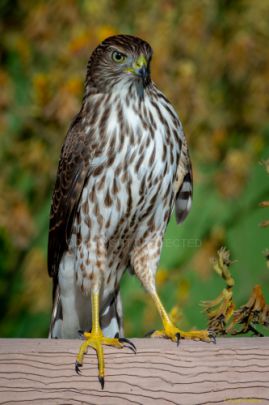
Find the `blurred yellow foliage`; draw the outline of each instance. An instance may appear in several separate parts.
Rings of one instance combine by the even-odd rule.
[[[248,178],[248,175],[251,167],[250,156],[248,152],[243,150],[235,149],[230,149],[230,151],[227,155],[224,161],[224,168],[221,172],[216,174],[216,182],[220,191],[224,197],[234,197],[239,196]]]
[[[159,268],[157,273],[156,276],[156,283],[157,287],[161,287],[167,281],[169,277],[169,271],[168,273],[167,269],[161,268]]]
[[[182,317],[182,314],[180,309],[178,305],[177,305],[173,307],[169,313],[170,320],[176,325],[179,324],[180,321]]]
[[[96,37],[99,43],[105,39],[110,36],[118,34],[115,28],[111,26],[101,25],[101,26],[97,28],[96,33]]]
[[[191,261],[192,267],[198,272],[200,277],[206,280],[211,274],[211,270],[209,266],[208,267],[209,258],[215,255],[215,253],[220,247],[225,239],[225,231],[222,227],[218,226],[214,226],[211,231],[211,233],[208,238],[204,240],[202,245],[200,249],[194,255]]]
[[[180,304],[183,304],[189,300],[190,294],[190,283],[185,279],[181,279],[177,282],[176,293],[176,302],[180,302]],[[175,307],[173,308],[177,308],[179,307]]]
[[[44,251],[38,248],[33,248],[28,254],[25,258],[23,265],[24,275],[25,290],[21,301],[23,306],[29,307],[31,312],[36,313],[44,311],[49,311],[51,308],[51,303],[48,299],[51,290],[50,281],[47,275],[46,269],[47,265],[46,260],[46,256],[44,255]]]
[[[14,190],[6,187],[0,179],[0,187],[1,191],[0,198],[0,229],[6,229],[13,244],[19,249],[24,249],[28,246],[29,242],[35,233],[35,226],[30,212],[26,202],[22,200],[20,194]]]
[[[75,37],[71,39],[68,49],[71,54],[77,54],[81,52],[84,48],[88,50],[88,46],[90,37],[90,30],[85,30],[76,35]]]
[[[50,79],[48,75],[43,73],[38,73],[33,76],[33,94],[35,95],[36,101],[39,105],[44,106],[48,103],[49,99],[49,95],[48,91],[49,89]]]

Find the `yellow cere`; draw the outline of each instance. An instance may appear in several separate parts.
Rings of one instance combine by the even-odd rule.
[[[136,60],[133,64],[132,67],[127,67],[125,70],[126,73],[130,73],[137,74],[137,71],[144,66],[147,66],[147,60],[146,58],[142,53]]]
[[[142,55],[144,54],[140,55],[133,65],[134,69],[138,69],[144,66],[147,66],[147,61],[144,55]]]

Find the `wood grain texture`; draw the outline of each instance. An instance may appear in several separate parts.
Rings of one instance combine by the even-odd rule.
[[[223,338],[217,340],[217,345],[198,342],[181,341],[179,348],[170,341],[159,339],[133,339],[138,351],[136,355],[127,349],[105,348],[106,374],[105,390],[101,390],[97,377],[97,361],[94,351],[90,351],[86,357],[81,377],[74,372],[75,357],[81,342],[80,340],[14,339],[0,339],[0,404],[90,404],[158,404],[162,405],[181,404],[227,404],[269,404],[269,338]]]

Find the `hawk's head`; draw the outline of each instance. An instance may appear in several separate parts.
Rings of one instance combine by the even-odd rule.
[[[116,35],[105,39],[93,52],[88,63],[87,76],[87,84],[95,87],[97,91],[105,92],[111,90],[116,86],[122,87],[133,82],[139,87],[145,87],[149,85],[150,81],[150,63],[152,56],[152,49],[148,43],[137,37],[126,35]]]

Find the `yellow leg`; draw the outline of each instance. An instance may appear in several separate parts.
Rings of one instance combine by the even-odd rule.
[[[107,345],[112,346],[119,348],[128,347],[136,353],[136,348],[132,342],[125,338],[120,338],[117,336],[113,338],[104,337],[100,326],[99,317],[99,293],[92,293],[91,304],[92,302],[92,328],[91,332],[84,332],[83,335],[86,340],[81,345],[76,361],[75,365],[75,369],[78,374],[80,373],[80,367],[82,367],[83,363],[84,356],[87,352],[89,346],[95,349],[97,355],[98,363],[98,376],[102,389],[104,388],[104,383],[105,369],[104,358],[103,345]]]
[[[194,330],[187,332],[181,330],[175,326],[171,321],[167,313],[164,308],[160,299],[155,291],[152,295],[153,300],[156,306],[161,317],[164,329],[162,330],[155,331],[150,335],[153,337],[163,337],[171,339],[179,344],[180,339],[186,339],[199,340],[208,342],[215,341],[215,337],[214,333],[207,330]]]

